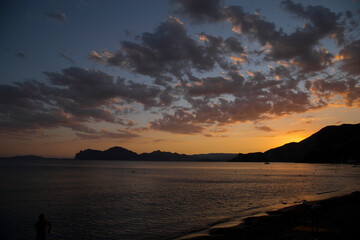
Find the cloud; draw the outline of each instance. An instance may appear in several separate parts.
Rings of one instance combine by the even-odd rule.
[[[173,13],[178,14],[180,14],[185,15],[190,17],[195,20],[193,21],[200,22],[214,22],[218,21],[223,20],[224,16],[224,15],[221,11],[223,7],[223,2],[220,0],[199,0],[195,1],[189,0],[173,0],[172,2],[176,4],[181,6],[181,7]]]
[[[342,60],[342,64],[339,68],[353,75],[360,75],[360,40],[357,40],[347,45],[340,51],[339,56],[340,56]]]
[[[220,1],[205,1],[201,2],[202,8],[199,7],[201,1],[175,1],[179,7],[174,13],[189,17],[196,23],[229,21],[233,27],[233,31],[241,35],[248,35],[253,37],[259,41],[263,46],[269,46],[265,60],[275,61],[282,60],[291,60],[304,73],[308,73],[322,70],[327,68],[332,62],[333,55],[322,48],[316,48],[320,40],[326,37],[336,37],[338,44],[342,44],[344,40],[345,23],[341,14],[334,13],[329,9],[322,6],[304,6],[301,4],[296,4],[292,1],[288,0],[281,3],[282,8],[295,16],[310,21],[301,28],[297,28],[293,33],[286,33],[281,29],[277,29],[275,24],[264,19],[258,14],[247,13],[241,6],[230,6],[224,7]]]
[[[59,55],[61,57],[73,64],[75,64],[75,61],[71,58],[69,56],[65,55],[65,53],[60,52]]]
[[[127,106],[123,106],[122,102],[139,103],[145,107],[160,106],[165,105],[164,101],[165,97],[161,100],[162,90],[159,88],[137,83],[120,78],[116,78],[101,71],[78,68],[73,67],[65,69],[60,73],[50,72],[44,72],[49,79],[49,83],[42,83],[35,80],[30,80],[16,83],[12,85],[0,85],[0,132],[5,133],[9,133],[17,131],[32,130],[53,129],[59,127],[69,128],[77,132],[101,136],[111,136],[104,132],[99,135],[95,130],[86,125],[95,122],[107,122],[121,125],[127,127],[133,127],[135,122],[121,116],[131,112],[131,108]],[[170,93],[171,89],[164,89],[165,95]],[[166,99],[166,104],[170,104],[171,99]]]
[[[21,52],[18,52],[16,55],[16,57],[21,58],[25,58],[25,54]]]
[[[102,131],[92,134],[90,134],[76,133],[77,136],[83,139],[102,139],[106,138],[117,139],[127,139],[132,138],[139,137],[139,135],[131,133],[132,132],[125,131],[118,129],[117,132],[110,132],[104,129],[100,130]]]
[[[255,129],[267,132],[271,132],[274,131],[272,128],[265,126],[255,126]]]
[[[67,19],[67,15],[66,17],[65,13],[61,12],[58,10],[54,11],[56,12],[46,12],[45,15],[49,18],[62,22],[65,22]]]
[[[182,110],[178,110],[176,111],[175,111],[174,115],[163,113],[163,117],[160,119],[156,119],[152,122],[150,122],[150,128],[157,130],[166,131],[175,133],[186,134],[195,134],[200,133],[205,129],[197,124],[193,115],[189,113]]]
[[[280,66],[270,70],[267,74],[260,72],[255,72],[246,79],[237,72],[229,72],[224,76],[206,78],[194,80],[192,85],[186,85],[185,99],[192,106],[189,108],[177,109],[174,114],[166,113],[162,117],[151,123],[151,127],[155,129],[177,133],[187,133],[201,132],[211,126],[223,126],[239,122],[255,121],[269,119],[295,113],[302,113],[310,110],[322,108],[327,106],[327,101],[321,99],[317,101],[312,99],[314,90],[310,91],[299,86],[307,82],[301,78],[293,78],[290,69]],[[281,77],[277,80],[271,76],[277,74]],[[333,92],[334,95],[343,93],[337,92]],[[351,89],[345,89],[346,93]],[[259,130],[270,130],[264,128]]]
[[[110,100],[118,97],[128,102],[138,102],[147,107],[159,105],[160,104],[156,98],[161,93],[161,89],[156,87],[151,87],[147,85],[133,82],[126,83],[124,78],[114,78],[114,77],[101,71],[72,67],[63,70],[62,73],[45,72],[45,74],[53,85],[63,88],[62,93],[66,98],[74,100],[80,107],[95,106],[103,104],[109,104]]]
[[[104,60],[104,59],[100,54],[95,51],[92,51],[88,56],[89,59],[96,62],[103,62]]]
[[[202,80],[193,83],[193,86],[189,87],[188,88],[188,92],[190,96],[213,95],[218,96],[222,94],[229,94],[238,92],[243,85],[244,79],[242,76],[238,76],[237,78],[233,79],[227,79],[223,77],[219,76],[220,77],[213,77],[203,78]]]
[[[228,61],[227,54],[240,54],[244,52],[244,48],[236,38],[232,37],[225,39],[219,36],[214,36],[203,33],[197,35],[202,41],[195,39],[188,35],[187,31],[183,23],[175,17],[169,17],[166,22],[161,23],[153,33],[147,32],[141,34],[140,42],[122,41],[120,49],[113,53],[109,53],[104,56],[95,51],[90,52],[89,59],[98,62],[103,62],[109,65],[119,67],[140,74],[149,76],[155,79],[155,83],[161,85],[165,85],[178,79],[182,81],[190,79],[192,72],[201,72],[210,71],[219,66],[226,69],[230,69],[235,68],[235,65]]]
[[[324,102],[330,102],[333,100],[338,100],[335,98],[341,95],[346,105],[350,107],[353,106],[360,107],[360,88],[359,81],[351,78],[350,78],[346,80],[341,80],[335,81],[331,79],[318,79],[310,83],[309,82],[311,91]]]
[[[291,134],[300,132],[304,132],[306,130],[299,129],[297,130],[292,130],[287,132],[287,134]]]
[[[186,30],[185,20],[172,16],[162,22],[152,31],[140,33],[137,39],[121,41],[118,50],[93,50],[87,57],[92,61],[109,66],[115,66],[127,71],[146,77],[146,83],[112,75],[100,70],[70,67],[57,72],[44,72],[48,81],[44,83],[34,80],[28,80],[10,85],[0,85],[0,131],[7,132],[18,130],[40,130],[61,127],[73,129],[80,138],[124,138],[133,137],[131,132],[139,132],[151,129],[181,134],[202,134],[216,136],[217,132],[211,132],[212,128],[224,128],[229,124],[241,122],[255,122],[326,107],[333,103],[341,103],[349,106],[360,106],[359,81],[360,45],[359,40],[350,40],[349,33],[354,26],[352,14],[342,15],[322,6],[309,6],[284,0],[281,5],[283,9],[306,24],[287,31],[262,17],[258,10],[254,13],[249,13],[240,6],[225,6],[223,1],[217,0],[182,1],[176,0],[171,2],[177,6],[176,14],[190,19],[192,24],[207,24],[222,23],[223,27],[229,26],[233,31],[233,36],[223,37],[204,32],[196,33]],[[138,106],[155,115],[155,119],[148,123],[148,127],[139,126],[127,116],[139,113]],[[123,129],[115,132],[99,131],[88,126],[100,122],[116,124]],[[338,53],[329,52],[322,44],[334,38],[340,49]],[[59,53],[62,58],[75,63],[64,51]],[[339,73],[329,74],[330,67],[348,74]],[[266,126],[256,126],[257,130],[272,131]],[[64,14],[62,22],[67,18]],[[246,42],[256,43],[250,45]],[[355,36],[356,32],[350,33]]]
[[[339,44],[342,44],[344,41],[344,27],[339,21],[342,15],[341,14],[337,14],[333,12],[329,9],[322,6],[313,6],[309,5],[305,7],[301,4],[297,4],[290,0],[286,0],[281,2],[281,6],[286,10],[298,17],[310,20],[311,23],[316,30],[317,35],[319,35],[319,38],[322,37],[333,34],[335,34]]]

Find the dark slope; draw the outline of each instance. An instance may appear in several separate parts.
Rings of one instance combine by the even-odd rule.
[[[360,160],[360,124],[344,124],[339,126],[327,126],[311,136],[298,143],[289,143],[277,148],[271,149],[263,153],[258,153],[240,154],[231,161],[257,161],[290,162],[328,163],[339,163]]]

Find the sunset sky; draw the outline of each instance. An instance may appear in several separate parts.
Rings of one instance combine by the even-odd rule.
[[[68,0],[27,1],[6,0],[0,2],[0,156],[32,154],[55,157],[73,157],[77,151],[89,148],[103,150],[113,146],[121,146],[138,153],[158,150],[190,154],[216,152],[231,153],[264,151],[289,142],[300,141],[326,126],[360,122],[360,1],[352,0],[273,1],[258,0],[244,1],[192,0],[154,1],[143,0],[115,1]]]

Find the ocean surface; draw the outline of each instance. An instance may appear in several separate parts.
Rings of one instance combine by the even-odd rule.
[[[52,232],[49,236],[49,240],[108,239],[176,239],[189,233],[198,231],[223,222],[230,222],[247,215],[259,212],[267,207],[287,206],[303,200],[314,200],[348,193],[360,189],[360,168],[349,165],[278,163],[265,164],[263,163],[153,162],[104,161],[44,160],[31,161],[17,160],[2,160],[0,164],[0,239],[7,240],[35,239],[34,223],[40,213],[44,213],[53,226]]]

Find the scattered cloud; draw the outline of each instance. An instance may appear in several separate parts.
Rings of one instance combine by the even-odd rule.
[[[57,72],[49,71],[44,72],[47,82],[27,80],[9,85],[5,84],[0,85],[0,133],[16,131],[51,129],[65,127],[74,130],[78,137],[87,139],[110,138],[130,138],[139,136],[133,132],[139,133],[150,129],[182,134],[202,134],[208,137],[215,137],[218,133],[212,128],[225,129],[227,125],[242,122],[254,122],[324,108],[334,103],[355,107],[360,107],[360,53],[360,41],[353,37],[357,23],[351,12],[341,14],[322,6],[313,6],[286,0],[281,2],[282,10],[299,19],[304,25],[286,31],[263,17],[258,9],[253,13],[248,12],[240,6],[225,6],[222,0],[173,0],[176,9],[170,17],[160,24],[152,31],[140,33],[138,38],[126,41],[121,40],[118,50],[93,50],[87,57],[92,61],[107,66],[116,67],[144,77],[146,82],[135,81],[94,69],[70,67]],[[191,24],[210,24],[219,23],[233,31],[233,36],[224,37],[202,32],[196,34],[187,30],[186,20],[190,20]],[[134,106],[139,106],[157,116],[145,127],[138,126],[128,115],[138,113]],[[123,129],[113,132],[105,130],[98,131],[90,127],[92,123],[99,122],[117,124]],[[66,15],[59,11],[45,14],[48,17],[62,22],[66,21]],[[332,42],[339,50],[336,54],[322,45],[325,40]],[[58,55],[71,63],[76,64],[73,59],[62,51]],[[274,131],[271,127],[254,125],[256,129],[268,132]],[[313,117],[301,120],[305,123],[313,122]],[[245,43],[250,41],[255,42],[250,48]],[[328,72],[330,68],[337,70],[333,75]],[[25,57],[24,53],[17,53],[17,57]],[[127,36],[133,35],[125,29]],[[266,70],[260,66],[269,66]]]
[[[16,83],[12,85],[0,85],[0,132],[5,133],[9,133],[17,131],[31,130],[51,129],[59,127],[64,127],[69,128],[77,132],[100,136],[111,136],[105,132],[99,135],[94,129],[87,126],[88,123],[99,122],[107,122],[121,125],[127,127],[132,127],[136,125],[133,120],[124,118],[123,115],[131,112],[131,108],[121,102],[137,102],[142,104],[146,107],[164,105],[160,99],[161,89],[157,87],[153,87],[137,83],[120,78],[116,78],[101,71],[78,68],[73,67],[65,69],[60,73],[50,72],[44,72],[49,79],[49,83],[42,83],[35,80],[30,80]]]
[[[104,59],[100,54],[95,51],[92,51],[88,56],[89,59],[95,62],[103,62],[104,60]]]
[[[18,52],[15,56],[19,58],[25,58],[25,54],[21,52]]]
[[[281,5],[284,10],[299,18],[310,21],[301,28],[297,28],[293,33],[288,33],[276,28],[275,24],[264,19],[258,13],[247,13],[241,6],[223,6],[222,1],[218,0],[208,1],[179,1],[173,1],[180,7],[173,13],[178,14],[191,18],[194,23],[215,22],[222,22],[226,21],[231,23],[233,27],[233,31],[241,35],[245,34],[256,38],[264,47],[268,46],[266,57],[267,60],[278,61],[291,61],[305,73],[323,70],[331,64],[332,54],[321,48],[317,49],[320,40],[326,37],[332,37],[336,39],[338,44],[344,43],[344,32],[346,28],[343,15],[338,14],[323,6],[305,6],[301,3],[297,4],[290,0],[282,1]]]
[[[49,18],[62,22],[64,22],[68,19],[67,18],[66,14],[58,10],[54,11],[56,12],[46,12],[45,15]]]
[[[139,137],[139,135],[126,131],[122,130],[118,130],[115,132],[110,132],[104,129],[103,129],[99,132],[98,132],[90,134],[76,133],[77,136],[83,139],[102,139],[106,138],[119,139],[125,139]]]
[[[96,51],[92,51],[88,58],[97,62],[103,62],[109,65],[118,67],[129,70],[136,73],[149,76],[155,78],[157,83],[161,85],[165,85],[178,79],[191,81],[191,70],[198,72],[207,71],[211,71],[218,65],[225,69],[230,69],[234,68],[234,64],[228,61],[226,55],[230,53],[234,53],[239,54],[245,52],[241,44],[236,38],[232,37],[225,39],[219,36],[214,36],[207,34],[201,32],[198,36],[202,39],[206,39],[206,41],[199,41],[189,35],[183,23],[175,17],[169,17],[167,21],[160,24],[153,33],[147,32],[141,34],[140,42],[121,41],[121,46],[116,52],[112,53],[108,52],[108,54],[104,56]],[[245,56],[241,57],[246,60]]]
[[[273,132],[274,130],[272,128],[265,126],[255,126],[255,129],[267,132]]]
[[[188,16],[193,19],[194,22],[214,22],[219,21],[224,19],[224,15],[222,12],[223,5],[221,0],[200,0],[196,1],[188,0],[173,0],[172,2],[181,6],[181,7],[173,13]]]
[[[157,130],[173,132],[173,133],[188,134],[195,134],[200,133],[205,129],[196,123],[196,119],[193,115],[182,110],[177,110],[173,115],[165,113],[163,113],[163,118],[160,119],[156,119],[152,122],[150,122],[150,128]]]
[[[60,52],[59,55],[61,57],[73,64],[77,63],[73,60],[73,59],[66,55],[64,54],[66,53]]]
[[[340,68],[345,71],[352,75],[359,76],[360,74],[360,40],[357,40],[347,45],[341,50],[339,54],[343,60],[342,59],[342,64]]]
[[[296,133],[303,132],[306,130],[299,129],[297,130],[292,130],[287,132],[287,134],[291,134]]]

